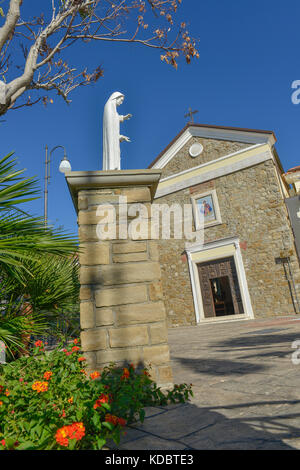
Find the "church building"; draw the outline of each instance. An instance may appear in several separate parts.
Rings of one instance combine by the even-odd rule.
[[[163,170],[155,195],[153,203],[178,204],[192,204],[194,231],[199,228],[199,213],[204,215],[204,244],[188,244],[186,239],[158,240],[162,275],[162,284],[169,327],[189,325],[212,322],[294,315],[299,312],[300,285],[299,262],[287,202],[295,189],[291,188],[285,177],[283,168],[275,148],[276,137],[272,131],[267,131],[189,123],[182,130],[151,164],[149,168]]]

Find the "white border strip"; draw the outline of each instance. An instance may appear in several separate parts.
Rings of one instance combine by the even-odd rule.
[[[232,319],[253,319],[254,315],[249,294],[246,276],[238,238],[234,237],[215,241],[208,243],[203,246],[199,245],[190,246],[185,250],[187,254],[193,296],[196,320],[196,323],[208,322],[208,319],[205,318],[198,272],[197,263],[193,261],[191,255],[198,252],[209,251],[215,248],[230,245],[235,245],[235,250],[234,257],[242,298],[245,314],[241,316],[237,315],[232,316]],[[220,316],[220,320],[213,320],[213,322],[222,322],[230,320]],[[220,259],[225,256],[224,255],[220,255]],[[205,257],[202,261],[205,262]],[[218,257],[213,259],[219,259]]]
[[[250,146],[235,152],[231,153],[219,158],[206,162],[178,173],[173,174],[161,179],[160,178],[160,183],[164,182],[171,179],[193,171],[210,165],[227,159],[228,158],[247,152],[256,148],[264,146],[266,144],[255,144],[257,145]]]
[[[273,158],[271,152],[268,150],[258,154],[244,159],[240,161],[230,164],[224,166],[220,168],[200,174],[182,181],[172,184],[166,187],[161,188],[159,183],[154,199],[173,193],[194,185],[201,183],[239,171],[258,164]]]
[[[205,192],[193,194],[190,198],[192,202],[193,213],[194,215],[195,227],[196,231],[201,230],[202,226],[200,222],[199,212],[199,208],[197,204],[197,199],[203,198],[209,196],[213,197],[212,198],[214,209],[215,214],[215,218],[213,221],[204,223],[204,228],[209,227],[223,223],[222,222],[222,221],[218,200],[217,193],[215,189],[211,189],[211,190]]]

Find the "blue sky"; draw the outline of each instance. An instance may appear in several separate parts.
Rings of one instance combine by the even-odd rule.
[[[122,125],[122,133],[129,136],[133,142],[121,144],[122,169],[146,168],[150,163],[186,124],[184,116],[190,106],[199,111],[195,119],[198,123],[273,130],[277,137],[277,149],[285,170],[300,164],[299,152],[300,142],[300,105],[291,104],[292,82],[300,78],[299,57],[300,31],[299,25],[300,1],[278,2],[267,0],[221,1],[184,0],[177,16],[178,21],[186,20],[192,36],[200,39],[199,48],[200,58],[189,66],[182,61],[177,70],[161,62],[159,51],[132,45],[112,45],[96,43],[76,47],[68,56],[77,63],[93,67],[102,64],[105,74],[95,85],[75,90],[72,96],[72,103],[68,106],[54,94],[54,103],[46,108],[41,104],[7,113],[4,123],[0,124],[0,142],[1,156],[13,150],[20,161],[20,167],[27,169],[26,175],[39,177],[42,197],[44,172],[45,144],[51,149],[57,145],[64,145],[74,170],[102,170],[102,117],[104,104],[112,92],[121,90],[125,95],[125,101],[118,111],[122,114],[133,113],[133,118]],[[49,218],[55,225],[62,225],[71,232],[77,234],[76,216],[63,175],[57,169],[64,152],[60,149],[53,153],[51,183],[49,187]],[[51,0],[30,0],[26,10],[34,15],[41,11],[41,5]],[[35,215],[43,215],[43,197],[26,207]]]

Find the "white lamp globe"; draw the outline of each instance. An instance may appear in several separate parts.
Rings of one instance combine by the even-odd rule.
[[[71,166],[70,162],[67,159],[63,159],[60,164],[59,169],[60,172],[65,173],[71,171]]]

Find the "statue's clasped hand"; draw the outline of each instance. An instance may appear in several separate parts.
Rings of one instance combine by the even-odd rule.
[[[126,136],[120,135],[120,142],[126,141],[127,142],[131,142],[130,138]]]

